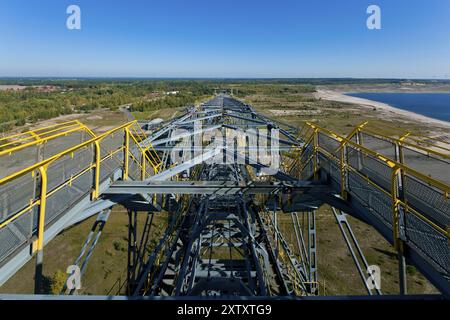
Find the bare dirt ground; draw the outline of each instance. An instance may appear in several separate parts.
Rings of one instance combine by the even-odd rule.
[[[27,131],[63,123],[66,122],[77,120],[88,126],[93,131],[96,133],[103,133],[119,125],[127,122],[127,119],[124,113],[120,111],[111,111],[108,109],[99,109],[88,113],[75,113],[67,115],[62,115],[57,117],[31,124],[29,123],[23,126],[14,128],[15,129],[2,135],[4,136],[8,136],[15,133]]]
[[[318,114],[322,112],[321,110],[288,110],[272,109],[267,110],[272,113],[276,116],[280,116],[299,115],[309,115]]]
[[[26,86],[16,85],[0,85],[0,91],[5,90],[22,90],[26,88]]]
[[[361,98],[349,96],[345,95],[345,92],[338,91],[332,90],[319,90],[313,95],[318,99],[337,101],[347,103],[353,103],[369,109],[377,108],[375,109],[380,112],[380,116],[393,117],[397,118],[399,121],[402,118],[406,118],[407,120],[411,120],[428,124],[435,125],[445,128],[450,129],[450,123],[448,122],[432,118],[412,112],[405,110],[399,109],[387,104],[379,102]]]

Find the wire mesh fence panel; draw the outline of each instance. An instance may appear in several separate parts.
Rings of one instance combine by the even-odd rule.
[[[76,178],[71,183],[64,186],[53,193],[47,197],[46,209],[45,222],[46,225],[50,223],[56,219],[59,215],[63,213],[77,202],[90,193],[92,189],[93,175],[93,170],[89,170]]]
[[[46,142],[42,145],[42,152],[44,159],[46,159],[70,148],[80,144],[90,139],[92,137],[84,131],[77,131],[61,136]]]
[[[314,172],[314,165],[312,160],[311,160],[307,162],[307,163],[304,167],[302,173],[301,171],[300,176],[299,178],[303,180],[307,180],[311,178],[313,176]]]
[[[386,225],[390,227],[392,226],[392,201],[389,195],[384,192],[380,190],[358,174],[354,172],[350,171],[348,174],[348,186],[347,190],[350,194],[358,199],[361,203],[369,212],[373,214],[382,222]]]
[[[125,142],[125,134],[122,130],[109,135],[102,139],[100,143],[100,152],[102,161],[100,167],[100,183],[106,179],[111,176],[116,171],[123,166],[124,162],[124,153],[123,149]]]
[[[146,155],[145,160],[148,165],[147,166],[148,168],[152,168],[148,170],[148,176],[155,174],[160,170],[161,160],[157,152],[153,150],[150,150],[146,152]]]
[[[450,246],[448,242],[448,238],[439,232],[431,226],[410,212],[407,212],[405,219],[405,234],[408,241],[413,243],[424,254],[434,262],[441,268],[443,269],[447,276],[450,276]]]
[[[339,152],[340,142],[337,140],[323,133],[319,132],[318,135],[318,146],[322,148],[328,152],[333,155],[338,156]]]
[[[314,152],[314,149],[312,145],[310,144],[306,146],[301,156],[300,160],[300,164],[304,164],[305,163],[310,159]]]
[[[35,145],[23,149],[1,155],[0,156],[0,179],[4,178],[10,175],[27,168],[36,163],[40,161],[38,155],[38,148],[42,147]]]
[[[450,226],[450,199],[447,198],[443,192],[416,178],[407,174],[406,173],[404,180],[404,194],[407,204],[421,213],[435,223],[439,224],[442,227]]]
[[[130,139],[129,152],[128,156],[129,158],[129,176],[134,180],[140,180],[142,175],[142,166],[141,168],[142,160],[142,153],[139,148],[138,146],[133,139]],[[151,167],[147,167],[146,170],[152,169],[151,168]]]
[[[89,145],[73,152],[73,153],[63,156],[50,164],[47,170],[48,185],[47,187],[48,191],[50,191],[64,182],[68,180],[72,177],[86,169],[92,165],[94,161],[94,150],[92,145]]]
[[[0,185],[0,222],[5,220],[14,214],[25,208],[29,206],[31,201],[33,201],[40,195],[35,190],[35,185],[36,175],[32,176],[31,172],[24,175]]]
[[[124,137],[124,133],[123,131],[119,131],[109,135],[102,139],[100,143],[101,157],[102,158],[107,155],[123,146],[125,141]]]
[[[360,137],[359,144],[378,153],[379,153],[388,158],[394,160],[396,159],[396,145],[390,141],[387,141],[378,137],[372,135],[365,132],[361,132]]]
[[[298,171],[297,172],[297,177],[298,175],[300,179],[308,180],[314,173],[314,164],[312,160],[312,155],[313,157],[314,150],[313,146],[310,144],[306,146],[305,146],[304,150],[299,160],[299,162],[296,166]],[[300,173],[299,169],[300,171],[303,167],[303,169]]]
[[[409,167],[415,170],[433,178],[440,181],[450,185],[450,162],[444,159],[437,156],[424,154],[423,152],[407,147],[402,146],[403,156],[403,162]]]
[[[0,264],[10,255],[25,244],[31,240],[33,233],[36,228],[37,214],[37,207],[34,207],[25,213],[3,228],[0,229]]]
[[[391,180],[392,168],[387,165],[386,163],[371,155],[364,153],[357,149],[347,145],[346,150],[346,157],[348,165],[362,174],[366,176],[386,190],[390,192],[392,183]]]
[[[140,159],[135,158],[131,158],[129,164],[129,177],[134,180],[141,180],[142,172],[141,167],[137,161],[140,161]]]
[[[340,170],[339,165],[336,161],[331,160],[329,165],[330,167],[330,176],[340,187],[341,183],[341,174]]]
[[[110,177],[119,169],[123,167],[123,159],[124,159],[122,150],[119,152],[111,156],[107,156],[106,158],[101,161],[100,170],[100,182],[106,181],[105,180],[109,177]]]
[[[341,178],[339,166],[335,161],[326,156],[320,152],[318,152],[318,165],[328,173],[330,177],[333,181],[339,188],[341,185]]]

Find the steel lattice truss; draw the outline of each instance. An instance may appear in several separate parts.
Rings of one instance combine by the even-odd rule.
[[[293,294],[304,295],[317,293],[317,281],[314,262],[307,259],[299,261],[281,235],[274,220],[280,209],[276,204],[277,194],[286,188],[298,190],[309,188],[307,183],[301,184],[286,175],[282,183],[274,184],[275,180],[254,179],[255,173],[265,167],[256,161],[237,161],[237,157],[246,158],[245,147],[241,148],[224,148],[213,156],[233,159],[225,164],[205,161],[196,165],[196,151],[208,153],[190,146],[187,150],[193,154],[189,161],[184,161],[184,181],[157,182],[145,181],[140,183],[124,181],[113,185],[108,192],[112,195],[125,193],[143,194],[153,187],[168,196],[174,207],[184,209],[175,212],[172,218],[174,226],[167,230],[167,237],[163,237],[159,246],[141,267],[137,261],[130,261],[130,278],[128,282],[129,295],[170,295],[181,296],[188,295],[249,296],[288,295]],[[153,134],[159,138],[149,141],[154,149],[163,151],[163,167],[170,168],[171,152],[187,151],[180,147],[179,138],[195,137],[217,129],[225,134],[238,128],[242,131],[266,124],[265,120],[258,119],[255,112],[248,106],[229,98],[219,97],[210,101],[187,120],[183,119],[170,123],[171,129],[165,135]],[[257,201],[257,195],[264,197],[268,204],[269,197],[276,207],[268,208]],[[285,151],[298,141],[288,132]],[[161,173],[167,175],[178,171],[176,166]],[[315,246],[305,253],[307,257],[311,256]],[[181,128],[187,131],[181,134],[173,133]],[[186,195],[177,200],[175,194]],[[218,150],[221,143],[211,150]],[[303,232],[299,225],[298,231]],[[230,154],[230,149],[236,152]]]
[[[40,292],[44,245],[65,228],[96,214],[97,218],[74,265],[79,266],[81,278],[110,215],[111,206],[121,204],[127,208],[129,217],[127,279],[112,295],[123,294],[130,296],[313,296],[321,294],[317,261],[321,250],[317,247],[316,210],[324,204],[330,205],[358,272],[369,295],[382,293],[374,284],[376,280],[346,217],[349,214],[375,227],[397,250],[399,259],[400,290],[406,292],[405,260],[414,265],[445,295],[450,295],[450,207],[448,197],[450,190],[449,151],[439,143],[403,137],[385,137],[360,126],[344,137],[310,123],[298,128],[272,120],[256,112],[251,106],[226,95],[220,95],[199,106],[189,108],[182,116],[162,123],[134,121],[97,136],[80,123],[68,123],[36,133],[17,135],[0,141],[0,157],[35,148],[38,156],[34,163],[0,175],[0,207],[3,213],[0,220],[0,284],[4,282],[33,256],[37,255],[36,292]],[[168,225],[154,246],[150,247],[153,218],[162,212],[168,213]],[[279,227],[280,217],[288,218],[289,230]],[[74,294],[77,290],[66,285],[61,294]],[[138,215],[146,215],[146,222],[139,222]],[[72,137],[61,143],[61,137]]]

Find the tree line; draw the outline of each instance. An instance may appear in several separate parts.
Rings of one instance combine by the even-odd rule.
[[[101,108],[117,109],[120,105],[131,104],[131,111],[150,111],[167,108],[177,108],[193,104],[200,99],[225,89],[232,88],[235,95],[240,97],[261,92],[268,94],[287,94],[311,92],[315,90],[314,86],[304,82],[291,79],[283,80],[265,79],[198,79],[194,80],[174,79],[78,79],[71,80],[53,79],[0,79],[0,84],[17,85],[26,86],[26,89],[13,91],[9,90],[0,91],[0,131],[7,131],[14,127],[76,112],[87,112]],[[42,90],[41,86],[51,86],[50,90]],[[178,90],[177,94],[165,94]]]
[[[192,103],[200,96],[213,93],[213,89],[207,84],[201,82],[191,81],[165,80],[142,81],[136,80],[117,81],[85,80],[57,80],[52,81],[46,80],[18,80],[6,82],[3,79],[3,83],[23,85],[28,87],[22,90],[8,90],[0,91],[0,131],[8,131],[13,127],[76,112],[87,112],[101,108],[108,108],[115,111],[121,104],[134,104],[137,110],[151,110],[166,107],[178,107]],[[179,95],[166,97],[165,93],[170,91],[180,91]],[[54,90],[49,92],[42,90],[41,85],[53,86]],[[155,100],[154,93],[159,95]]]

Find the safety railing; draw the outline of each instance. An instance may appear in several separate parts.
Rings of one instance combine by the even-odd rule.
[[[72,146],[77,145],[96,136],[95,134],[84,125],[76,120],[68,122],[37,129],[23,133],[11,135],[0,139],[0,179],[1,179],[12,173],[25,169],[34,163],[39,162],[56,154]]]
[[[450,163],[450,144],[447,144],[441,141],[440,145],[429,143],[425,146],[420,142],[424,140],[410,139],[414,135],[409,131],[396,137],[384,135],[380,133],[381,130],[376,131],[368,127],[368,121],[357,127],[346,137],[355,142],[381,154],[391,159],[393,159],[433,178],[441,181],[449,185],[450,183],[450,170],[448,170]],[[435,138],[426,138],[421,136],[425,140],[434,142]]]
[[[306,123],[312,130],[304,151],[299,157],[304,160],[299,162],[297,171],[307,177],[318,178],[319,167],[327,172],[333,185],[339,192],[342,198],[347,199],[349,194],[371,213],[392,230],[396,250],[402,250],[402,245],[405,241],[412,244],[448,274],[450,274],[450,209],[449,196],[450,188],[447,178],[449,171],[448,155],[406,142],[401,139],[385,137],[371,133],[372,140],[368,141],[369,133],[360,127],[353,131],[349,136],[345,137],[311,123]],[[303,156],[309,151],[307,158]]]
[[[447,154],[450,152],[450,139],[448,134],[442,134],[435,133],[434,136],[426,135],[422,133],[409,130],[399,130],[399,128],[388,125],[385,122],[382,127],[378,124],[370,123],[364,128],[364,131],[373,133],[379,136],[393,138],[391,137],[395,137],[407,143],[410,143],[427,148],[429,150],[435,150]],[[384,132],[384,135],[380,135],[380,132]],[[386,134],[387,131],[391,134]]]
[[[305,167],[309,164],[312,158],[314,153],[312,152],[311,145],[312,140],[314,136],[312,133],[310,136],[305,139],[302,147],[296,147],[293,152],[286,156],[289,158],[292,158],[292,160],[283,162],[286,164],[285,171],[291,175],[300,179],[302,178],[305,179],[310,178],[302,176],[304,172]]]
[[[93,136],[94,135],[90,129],[80,122],[76,120],[62,123],[43,127],[28,131],[6,136],[0,138],[0,151],[14,146],[18,146],[25,145],[31,142],[37,142],[37,143],[52,139],[60,135],[69,133],[73,130],[79,129],[85,130]]]
[[[100,196],[100,184],[121,172],[123,180],[129,178],[138,180],[145,179],[156,173],[160,165],[157,161],[157,155],[150,156],[148,148],[142,149],[133,133],[136,128],[136,120],[118,127],[98,136],[93,135],[89,140],[83,141],[64,150],[34,163],[26,168],[11,173],[0,179],[0,262],[26,243],[32,243],[32,252],[42,250],[44,242],[44,229],[55,221],[71,207],[81,199],[87,196],[94,200]],[[24,148],[19,148],[4,154],[6,157]]]

